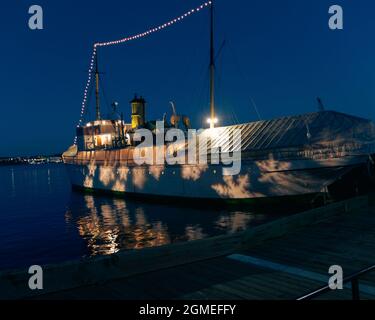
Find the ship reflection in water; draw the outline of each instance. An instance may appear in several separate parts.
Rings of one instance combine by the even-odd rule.
[[[89,255],[109,255],[119,251],[161,246],[177,242],[191,241],[224,234],[229,234],[245,230],[251,225],[255,225],[263,222],[271,217],[261,214],[257,214],[249,212],[235,212],[180,207],[167,205],[142,203],[137,201],[106,197],[99,197],[91,195],[84,195],[77,193],[73,193],[70,207],[67,211],[65,217],[68,225],[77,227],[79,234],[86,242]]]
[[[0,201],[2,205],[0,216],[0,270],[58,263],[75,260],[85,257],[112,254],[122,250],[129,250],[166,245],[178,242],[192,241],[215,236],[235,233],[295,212],[296,204],[284,209],[277,205],[258,213],[251,209],[231,210],[227,208],[214,208],[204,203],[200,206],[187,206],[190,202],[182,202],[175,204],[146,203],[129,199],[93,195],[72,191],[64,166],[56,164],[33,166],[12,166],[0,167]]]

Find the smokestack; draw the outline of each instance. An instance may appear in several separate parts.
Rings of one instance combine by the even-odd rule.
[[[134,129],[141,128],[145,126],[145,110],[146,102],[144,98],[142,96],[138,98],[136,94],[135,95],[134,99],[130,102],[132,111],[132,117],[131,115],[132,124],[132,128]]]

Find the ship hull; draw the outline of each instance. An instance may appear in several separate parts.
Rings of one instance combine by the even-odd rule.
[[[369,156],[358,155],[354,156],[316,161],[308,160],[299,160],[277,161],[272,159],[257,161],[243,161],[240,174],[233,176],[224,176],[222,172],[223,166],[215,165],[141,166],[130,166],[114,161],[104,161],[92,160],[83,162],[68,158],[64,159],[72,185],[79,189],[153,198],[168,198],[236,202],[246,202],[259,199],[282,197],[291,197],[309,195],[326,192],[327,188],[354,168],[365,165]],[[111,159],[110,155],[106,158]]]
[[[167,197],[204,200],[245,201],[281,197],[291,197],[331,192],[330,187],[340,181],[345,181],[345,185],[336,189],[357,189],[360,172],[367,170],[370,176],[375,176],[374,163],[375,142],[375,123],[369,120],[331,111],[320,112],[204,130],[197,134],[195,139],[188,136],[187,141],[164,144],[164,160],[172,158],[181,163],[189,163],[189,155],[195,153],[190,143],[195,146],[197,165],[160,165],[138,166],[135,160],[137,154],[153,155],[148,158],[151,163],[157,164],[160,148],[130,144],[126,147],[116,146],[95,146],[89,143],[93,135],[108,134],[106,127],[99,127],[92,131],[92,126],[79,128],[77,145],[71,147],[63,156],[73,185],[84,189],[144,196],[150,198],[159,197]],[[234,167],[241,162],[240,170],[231,171],[239,174],[232,176],[223,175],[223,164],[229,161],[214,161],[227,158],[231,153]],[[207,156],[206,161],[201,161],[201,157]]]

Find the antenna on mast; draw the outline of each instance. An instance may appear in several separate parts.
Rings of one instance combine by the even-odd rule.
[[[100,102],[99,85],[99,77],[98,58],[98,52],[95,56],[95,72],[96,86],[95,90],[96,100],[96,120],[101,120],[100,106]]]
[[[210,117],[209,121],[211,129],[215,127],[215,122],[216,124],[217,120],[215,116],[215,60],[214,39],[214,1],[212,0],[211,2],[211,6],[210,10],[211,14],[210,37]]]

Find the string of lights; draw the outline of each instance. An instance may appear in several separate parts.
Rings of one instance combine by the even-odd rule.
[[[97,53],[98,48],[101,47],[112,46],[122,44],[131,41],[143,38],[159,31],[161,31],[173,25],[182,21],[186,18],[194,14],[199,12],[212,4],[212,1],[207,1],[199,6],[190,10],[176,18],[156,27],[150,29],[142,33],[134,35],[120,39],[106,42],[98,42],[94,44],[88,72],[88,77],[84,91],[82,100],[80,118],[77,127],[81,126],[83,121],[88,98],[89,89],[92,81],[93,70],[95,66],[95,61]],[[74,140],[75,146],[77,142],[77,135]]]

